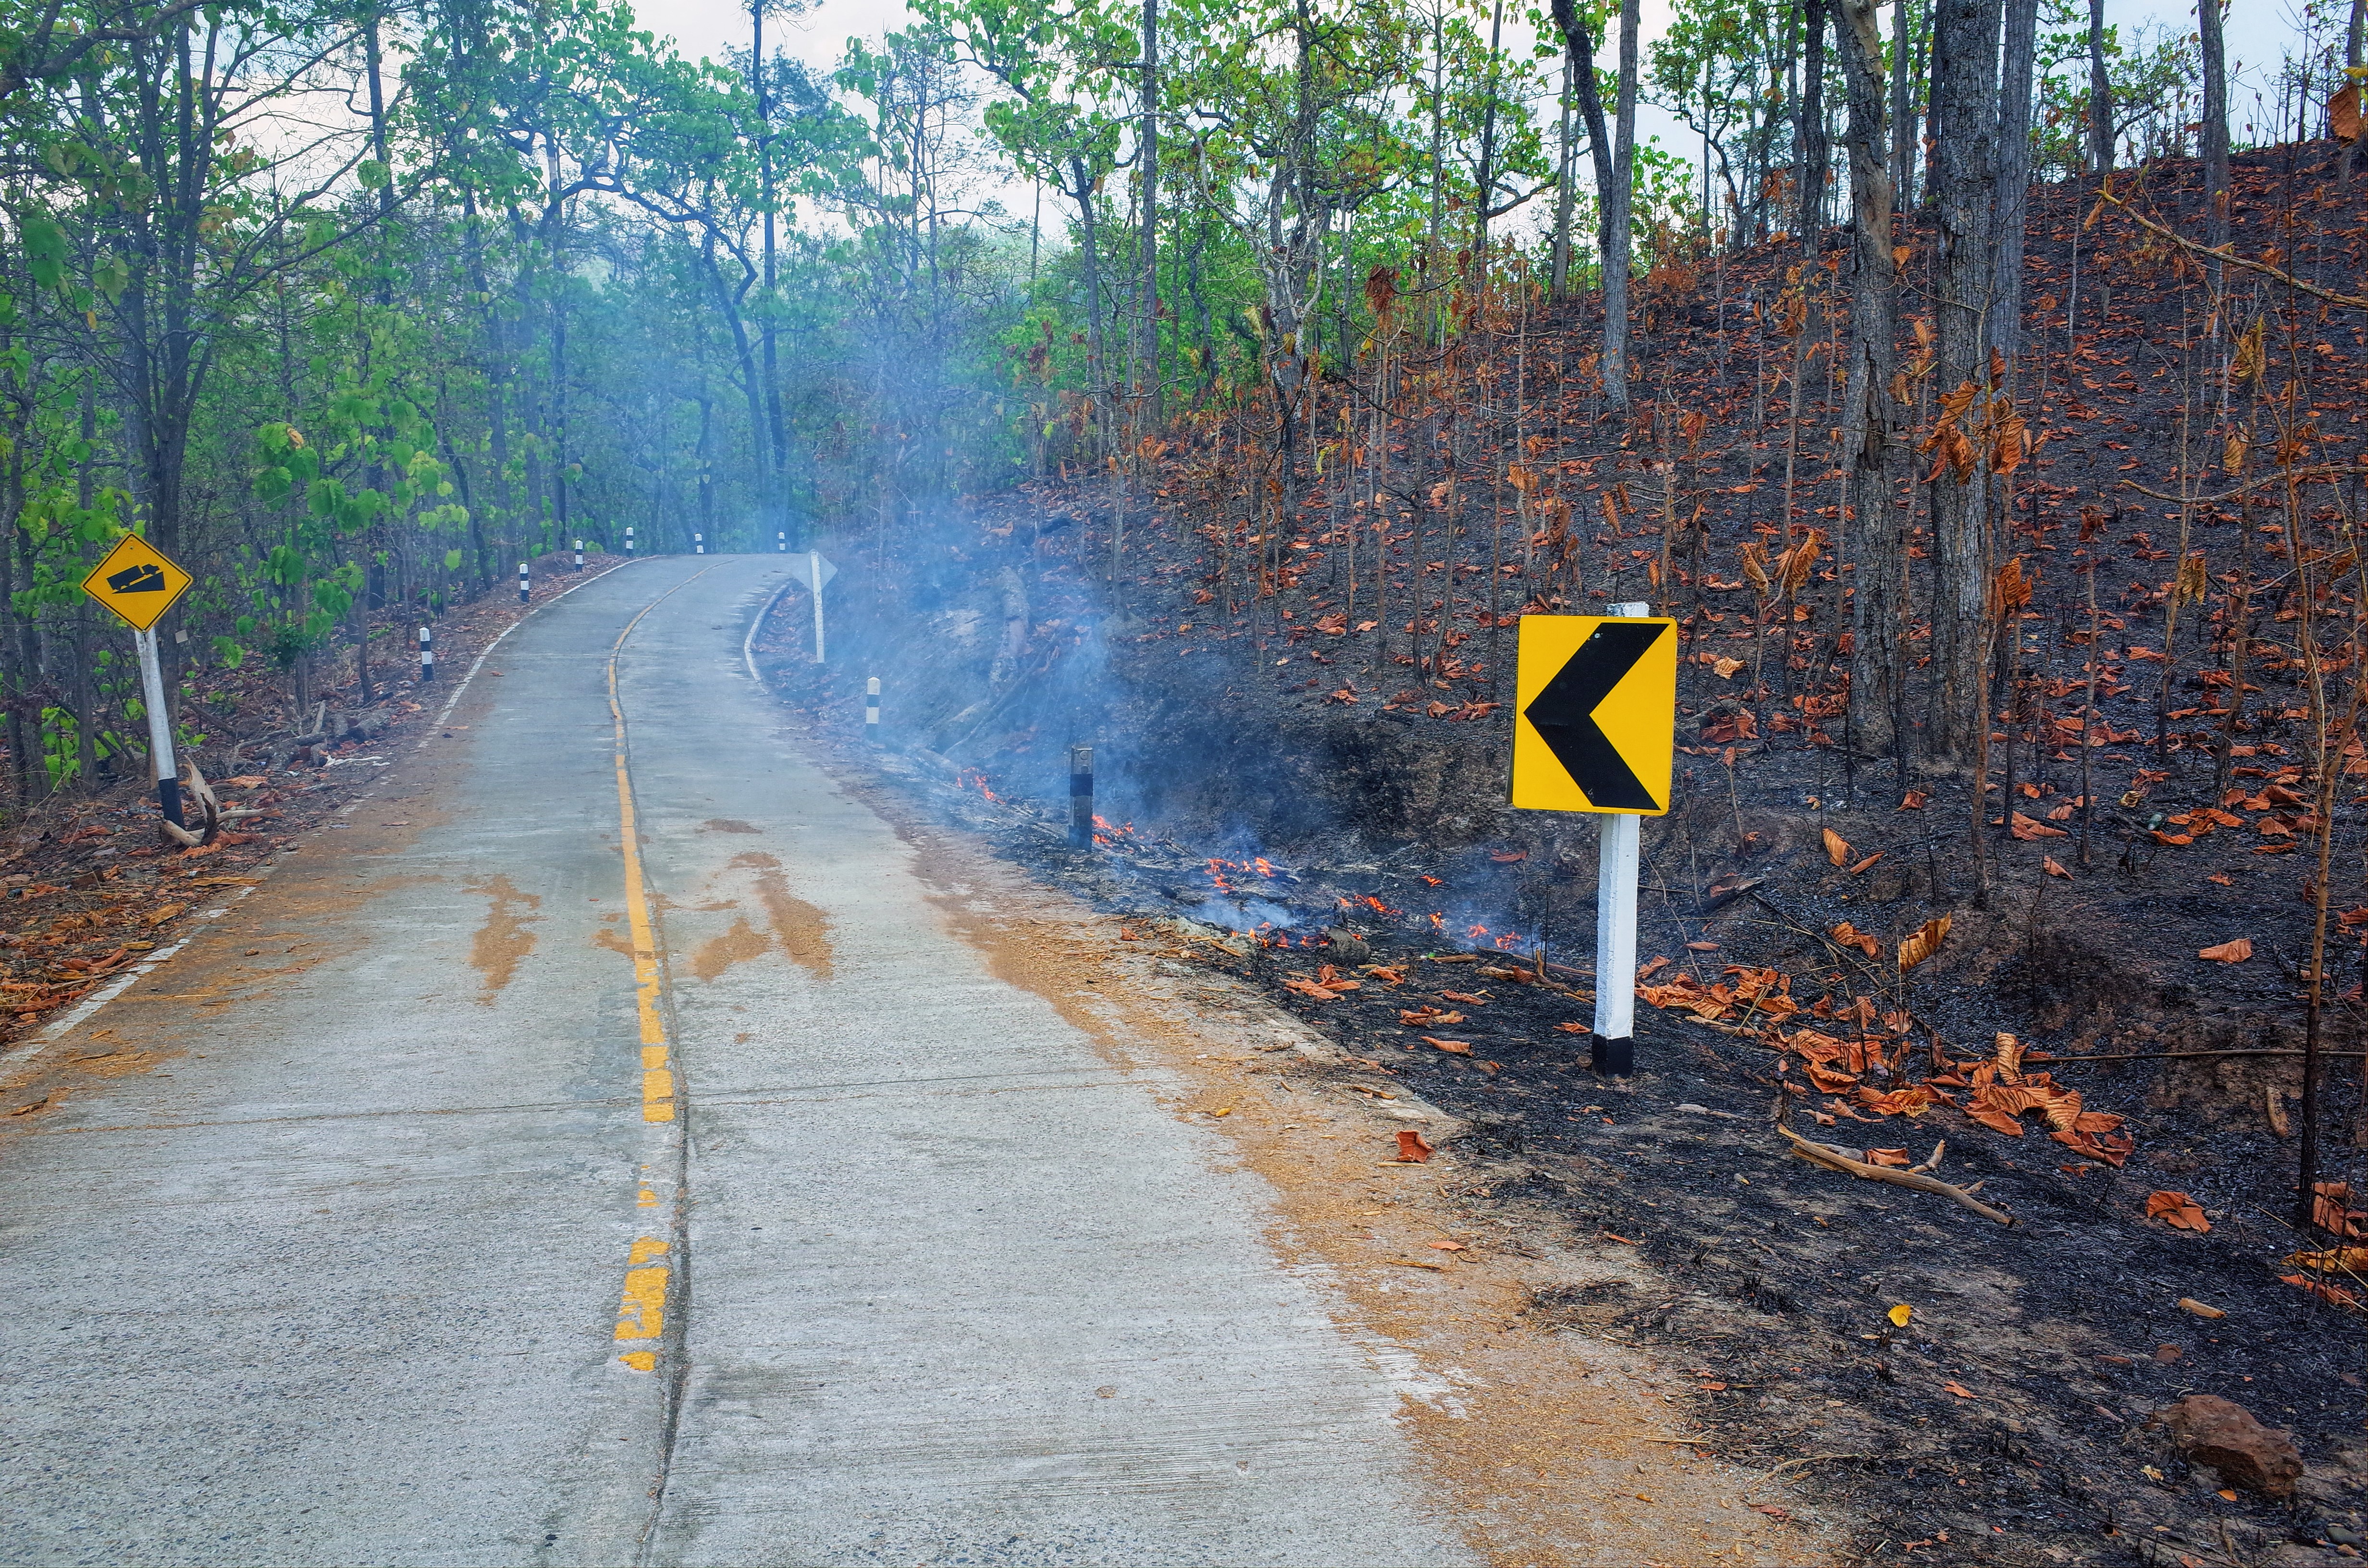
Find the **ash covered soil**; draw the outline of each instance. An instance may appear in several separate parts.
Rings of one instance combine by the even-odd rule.
[[[1708,415],[1674,482],[1703,510],[1702,551],[1664,597],[1646,579],[1663,547],[1649,505],[1597,532],[1583,571],[1467,567],[1489,548],[1452,524],[1393,546],[1383,625],[1361,627],[1338,502],[1311,483],[1278,572],[1254,596],[1235,585],[1207,517],[1244,492],[1221,430],[1178,438],[1149,509],[1096,483],[1044,481],[982,498],[884,577],[842,548],[827,668],[812,665],[806,600],[793,595],[759,641],[770,678],[841,767],[890,783],[1111,915],[1113,933],[1247,976],[1349,1051],[1370,1093],[1415,1093],[1469,1122],[1496,1200],[1637,1248],[1668,1287],[1532,1301],[1532,1319],[1684,1358],[1718,1451],[1799,1476],[1855,1513],[1867,1561],[2335,1564],[2368,1549],[2361,1260],[2318,1251],[2368,1229],[2362,1163],[2360,801],[2337,791],[2336,903],[2360,917],[2333,926],[2319,1122],[2326,1233],[2293,1230],[2303,970],[2310,954],[2308,713],[2274,577],[2282,547],[2243,502],[2190,517],[2215,577],[2174,639],[2163,637],[2176,515],[2124,481],[2176,487],[2177,342],[2196,331],[2192,282],[2066,190],[2033,201],[2031,291],[2042,314],[2078,299],[2083,334],[2042,345],[2027,411],[2044,434],[2012,531],[2038,586],[2021,624],[2029,699],[1982,816],[1988,892],[1975,893],[1969,782],[1856,750],[1837,722],[1843,584],[1833,574],[1779,629],[1734,565],[1742,543],[1777,535],[1786,449],[1749,366],[1781,351],[1752,321],[1798,253],[1752,252],[1647,300],[1643,364]],[[1511,626],[1520,611],[1579,613],[1602,597],[1659,599],[1681,621],[1680,751],[1672,811],[1646,824],[1635,1076],[1591,1073],[1592,826],[1506,808]],[[1595,407],[1580,374],[1589,319],[1577,310],[1534,328],[1546,460],[1586,506],[1622,483],[1648,498],[1664,433]],[[2243,160],[2235,212],[2241,250],[2307,228],[2318,262],[2357,265],[2368,222],[2360,194],[2313,185],[2307,147]],[[2305,1468],[2292,1489],[2188,1460],[2158,1415],[2196,1394],[2227,1399],[2290,1438]],[[2317,455],[2350,461],[2368,374],[2363,334],[2252,303],[2312,338]],[[1859,1179],[1793,1156],[1786,1131],[1898,1168],[1946,1147],[1933,1174],[2012,1218],[2003,1225],[1937,1194]],[[1065,846],[1068,746],[1092,744],[1103,820],[1093,849]],[[2256,611],[2242,706],[2224,696],[2238,617]],[[2192,209],[2192,169],[2151,170],[2161,213]],[[1797,517],[1833,499],[1831,470],[1802,458]],[[864,677],[884,680],[884,744],[863,739]],[[1897,945],[1946,918],[1930,958],[1902,971]],[[1129,565],[1112,583],[1107,551],[1122,506]],[[2092,623],[2077,564],[2094,560],[2100,604]],[[2250,959],[2200,957],[2243,937]]]

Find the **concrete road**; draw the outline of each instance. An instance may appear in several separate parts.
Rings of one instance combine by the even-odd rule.
[[[0,1315],[0,1562],[32,1563],[836,1563],[1418,1564],[1469,1560],[1395,1424],[1398,1392],[1352,1340],[1326,1286],[1270,1254],[1269,1194],[1161,1104],[1157,1072],[1117,1069],[1042,998],[996,977],[886,824],[800,758],[793,726],[743,665],[744,633],[786,575],[778,557],[648,560],[601,578],[537,614],[494,649],[446,726],[401,744],[384,786],[167,964],[50,1049],[74,1092],[0,1138],[7,1311]]]

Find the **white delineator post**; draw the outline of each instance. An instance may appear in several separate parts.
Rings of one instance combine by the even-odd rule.
[[[624,540],[625,552],[629,559],[634,556],[635,551],[634,528],[629,524],[624,530]]]
[[[434,657],[431,628],[424,624],[417,629],[417,637],[419,658],[419,680],[422,685],[431,684],[434,679]]]
[[[823,605],[824,580],[821,558],[818,551],[811,551],[806,553],[808,582],[812,599],[814,654],[814,661],[817,665],[825,663],[825,627]]]
[[[529,603],[530,597],[530,585],[529,562],[521,561],[518,565],[518,598],[521,605]]]
[[[704,551],[702,532],[694,532],[694,553],[703,555]]]
[[[777,534],[777,552],[787,553],[786,530],[779,530]]]
[[[584,540],[580,538],[575,539],[574,562],[575,569],[579,572],[584,568]]]
[[[868,742],[876,744],[879,739],[881,681],[877,676],[867,678],[865,718],[865,734]]]
[[[1590,1040],[1591,1067],[1599,1073],[1626,1077],[1634,1071],[1633,1041],[1638,888],[1640,869],[1641,813],[1613,813],[1600,816],[1594,1019]],[[1622,602],[1607,605],[1604,613],[1612,618],[1644,618],[1652,612],[1648,602]]]
[[[153,630],[136,631],[135,635],[160,810],[165,819],[176,826],[183,825],[177,773],[156,634]]]

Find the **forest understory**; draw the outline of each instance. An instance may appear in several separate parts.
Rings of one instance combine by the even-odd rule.
[[[1718,1451],[1799,1472],[1858,1514],[1863,1561],[2333,1564],[2367,1543],[2362,1058],[2368,899],[2360,863],[2368,766],[2349,719],[2362,665],[2357,557],[2368,315],[2291,287],[2359,288],[2368,186],[2329,180],[2332,147],[2302,142],[2237,160],[2236,250],[2272,267],[2213,285],[2192,255],[2082,187],[2034,190],[2028,243],[2029,347],[2010,369],[2021,428],[1983,433],[1982,452],[2008,452],[1994,537],[1988,746],[1935,766],[1914,710],[1895,746],[1864,745],[1848,710],[1851,627],[1833,412],[1839,307],[1795,244],[1770,244],[1645,282],[1632,409],[1603,408],[1589,351],[1592,304],[1477,308],[1459,359],[1398,400],[1393,370],[1320,390],[1292,461],[1241,413],[1190,417],[1084,476],[1056,472],[946,520],[918,569],[869,574],[860,530],[843,537],[826,667],[812,664],[807,601],[783,600],[765,641],[773,678],[841,767],[890,780],[1111,914],[1123,936],[1248,976],[1353,1052],[1364,1093],[1405,1085],[1473,1124],[1494,1200],[1634,1245],[1679,1288],[1668,1299],[1536,1301],[1533,1318],[1691,1357],[1702,1384],[1693,1412]],[[1676,799],[1645,830],[1636,1076],[1607,1081],[1588,1071],[1594,880],[1589,826],[1505,804],[1516,620],[1634,597],[1680,619]],[[2219,1464],[2154,1419],[2189,1395],[2217,1395],[2292,1437],[2303,1471]],[[2295,1226],[2303,1060],[2322,849],[2329,870],[2312,1226]],[[1950,460],[1944,437],[1896,465],[1911,548],[1903,639],[1930,636],[1929,502]],[[1896,1171],[1946,1147],[1934,1174],[2009,1219],[1793,1157],[1795,1134]],[[2119,193],[2173,233],[2198,210],[2195,166],[2167,162]],[[1092,745],[1100,826],[1091,850],[1065,845],[1070,746]],[[882,680],[882,744],[866,750],[862,690]],[[1922,303],[1910,261],[1903,347],[1913,372]],[[2295,589],[2299,540],[2317,588]]]

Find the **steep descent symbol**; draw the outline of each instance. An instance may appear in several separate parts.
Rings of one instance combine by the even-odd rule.
[[[1662,806],[1595,719],[1596,710],[1662,636],[1673,630],[1666,622],[1604,622],[1598,627],[1522,712],[1591,805],[1604,811],[1654,812]]]
[[[107,581],[109,591],[119,594],[165,591],[166,583],[163,570],[155,563],[142,563],[108,576]]]

